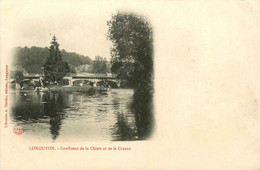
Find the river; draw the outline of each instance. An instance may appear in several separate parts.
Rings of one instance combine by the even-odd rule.
[[[140,114],[138,110],[133,105],[133,89],[112,89],[110,93],[105,95],[98,94],[96,95],[89,95],[77,92],[73,93],[61,93],[41,92],[39,93],[31,91],[13,91],[10,93],[11,105],[11,122],[13,125],[20,124],[24,129],[23,137],[31,140],[50,141],[54,142],[89,141],[105,140],[112,141],[124,141],[145,139],[143,138],[150,130],[150,124],[151,124],[144,114]]]

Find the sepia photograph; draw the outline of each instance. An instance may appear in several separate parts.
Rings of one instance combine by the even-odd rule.
[[[107,20],[92,17],[87,14],[79,19],[81,23],[75,22],[74,18],[46,18],[43,24],[41,20],[32,18],[31,20],[21,24],[21,30],[24,40],[21,39],[16,43],[20,45],[13,48],[13,55],[10,73],[10,84],[11,120],[13,124],[17,124],[24,129],[22,137],[42,140],[63,142],[74,141],[100,140],[119,141],[125,141],[144,140],[149,138],[153,130],[153,37],[152,26],[145,16],[128,11],[116,11],[109,16],[99,16],[111,19]],[[54,26],[50,23],[59,22]]]

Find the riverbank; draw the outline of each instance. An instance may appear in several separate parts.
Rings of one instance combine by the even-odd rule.
[[[90,94],[102,93],[107,91],[107,88],[106,87],[98,86],[100,87],[85,86],[79,87],[81,86],[66,86],[50,85],[52,86],[47,86],[48,90],[46,91],[55,92],[62,92],[67,93],[76,92],[80,92]]]

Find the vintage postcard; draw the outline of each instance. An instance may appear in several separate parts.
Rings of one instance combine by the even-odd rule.
[[[66,170],[83,169],[252,169],[260,169],[260,112],[259,108],[260,94],[260,22],[260,1],[256,0],[237,1],[233,0],[217,1],[192,0],[169,1],[165,0],[119,1],[89,1],[85,0],[67,1],[17,1],[3,0],[0,7],[1,13],[0,28],[1,94],[0,169],[7,170],[62,169]]]

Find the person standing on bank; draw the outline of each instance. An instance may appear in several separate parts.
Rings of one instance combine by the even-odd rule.
[[[83,85],[82,81],[80,84],[80,89],[82,92]]]

